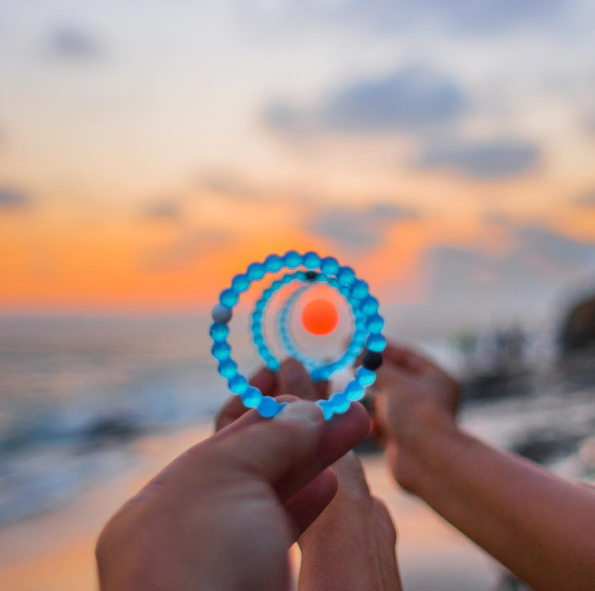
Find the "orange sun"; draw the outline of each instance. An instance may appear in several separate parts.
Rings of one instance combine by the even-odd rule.
[[[312,334],[318,336],[323,336],[332,332],[337,326],[339,319],[339,315],[335,306],[327,300],[323,299],[315,299],[306,304],[302,310],[301,319],[303,325],[306,330]]]

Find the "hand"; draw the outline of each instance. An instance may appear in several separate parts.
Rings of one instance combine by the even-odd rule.
[[[333,471],[325,468],[338,459],[366,435],[369,429],[367,414],[361,405],[353,405],[347,413],[326,424],[320,409],[310,402],[299,401],[290,403],[274,420],[264,420],[253,410],[208,439],[189,449],[158,475],[111,519],[100,536],[96,550],[101,591],[193,591],[200,589],[227,591],[242,590],[276,591],[289,588],[288,549],[328,504],[336,492],[337,481]]]
[[[331,466],[338,480],[338,490],[336,496],[317,519],[299,538],[299,544],[302,551],[302,564],[299,581],[299,591],[316,591],[330,589],[366,591],[397,591],[401,588],[395,554],[396,532],[389,514],[383,502],[371,496],[360,461],[352,451]],[[282,392],[294,395],[304,400],[316,400],[327,397],[328,383],[313,383],[303,366],[292,358],[283,363],[279,376],[265,369],[259,371],[251,380],[269,395],[277,396]],[[221,428],[239,418],[246,410],[236,396],[219,413],[216,423]]]
[[[310,527],[300,537],[299,542],[302,552],[302,565],[299,582],[299,591],[320,591],[339,588],[343,591],[401,591],[401,586],[395,551],[396,531],[390,516],[384,504],[370,494],[361,463],[352,451],[331,466],[338,479],[338,491],[334,499]]]
[[[384,362],[377,372],[378,393],[375,399],[375,421],[374,430],[385,447],[390,466],[397,481],[409,491],[412,487],[412,480],[415,467],[409,452],[413,451],[420,438],[431,437],[433,429],[454,429],[460,394],[458,382],[428,359],[408,348],[389,344],[383,355]]]
[[[555,475],[527,460],[493,448],[456,427],[455,420],[459,397],[458,384],[433,363],[406,348],[389,346],[384,356],[385,362],[378,373],[377,424],[387,446],[387,455],[393,472],[400,484],[418,496],[460,531],[469,537],[536,591],[585,591],[595,589],[595,539],[591,526],[595,512],[595,496],[592,491]]]

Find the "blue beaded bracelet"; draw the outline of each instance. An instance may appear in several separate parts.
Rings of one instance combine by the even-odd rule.
[[[321,258],[316,252],[309,252],[302,255],[293,250],[281,255],[270,254],[264,261],[250,264],[245,273],[234,276],[230,287],[221,292],[218,303],[212,310],[213,323],[210,329],[210,334],[213,340],[212,354],[218,362],[218,372],[227,380],[229,389],[240,397],[247,408],[256,408],[262,417],[272,417],[279,413],[287,403],[279,403],[273,397],[264,395],[239,372],[228,341],[229,329],[228,324],[232,317],[233,307],[238,303],[240,295],[249,289],[252,283],[263,279],[267,274],[276,273],[285,268],[292,270],[301,267],[305,269],[283,275],[265,289],[252,314],[252,337],[258,352],[269,369],[278,370],[281,364],[266,344],[262,328],[262,323],[267,303],[277,290],[283,286],[294,281],[309,283],[316,281],[325,282],[339,291],[350,306],[355,325],[352,341],[341,358],[334,362],[319,365],[297,350],[287,331],[287,316],[293,302],[285,305],[285,317],[280,318],[279,331],[285,335],[281,340],[289,352],[296,351],[315,380],[328,379],[339,369],[353,363],[364,346],[366,350],[362,365],[356,371],[354,379],[348,383],[343,391],[336,392],[327,400],[317,401],[328,421],[333,415],[346,412],[352,401],[360,400],[364,396],[366,387],[374,383],[376,376],[375,370],[380,366],[386,341],[382,334],[384,321],[378,312],[378,301],[370,294],[367,283],[357,278],[351,267],[341,266],[334,257]]]
[[[297,299],[309,285],[297,290],[287,301],[279,314],[278,325],[279,340],[289,355],[299,360],[310,372],[314,381],[327,380],[337,371],[354,363],[363,348],[367,335],[365,318],[360,309],[360,301],[350,297],[350,293],[348,288],[339,284],[336,278],[327,276],[320,272],[315,278],[306,278],[310,284],[317,282],[323,282],[335,288],[343,296],[350,307],[355,326],[355,330],[350,344],[343,355],[336,361],[329,363],[321,364],[301,353],[290,335],[288,325],[291,308]],[[289,281],[296,280],[304,280],[305,273],[298,272],[289,277]],[[260,329],[262,318],[257,317],[253,325]],[[286,284],[288,275],[282,278]],[[266,354],[266,343],[262,349]],[[275,282],[270,286],[273,288]]]

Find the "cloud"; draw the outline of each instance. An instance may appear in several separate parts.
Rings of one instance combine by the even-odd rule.
[[[580,207],[590,208],[591,207],[595,207],[595,189],[586,191],[586,192],[580,195],[575,199],[574,204]]]
[[[435,299],[455,297],[465,298],[468,293],[472,299],[482,292],[492,304],[495,296],[500,297],[505,293],[507,298],[514,299],[517,292],[521,295],[525,293],[537,297],[540,289],[557,287],[575,273],[592,269],[595,265],[595,242],[588,242],[574,239],[539,226],[524,226],[511,228],[510,235],[514,246],[507,254],[498,256],[476,249],[445,246],[435,247],[426,254],[425,263]]]
[[[375,204],[364,209],[360,209],[337,206],[323,210],[306,221],[305,230],[311,233],[333,241],[346,250],[360,250],[367,247],[371,247],[381,243],[389,226],[396,221],[410,220],[418,218],[419,214],[416,210],[391,204]]]
[[[515,235],[517,242],[517,256],[520,255],[543,270],[553,270],[562,274],[570,267],[571,269],[574,265],[595,264],[595,242],[577,240],[538,226],[527,226],[516,229]]]
[[[429,249],[422,258],[422,267],[427,285],[427,297],[407,311],[405,322],[416,330],[423,326],[426,331],[458,331],[463,326],[488,326],[494,322],[509,319],[525,323],[543,319],[551,310],[551,306],[562,287],[591,274],[595,268],[595,243],[577,240],[540,226],[509,227],[509,235],[514,247],[505,254],[493,254],[473,247],[465,248],[442,244]]]
[[[452,171],[481,179],[503,179],[520,175],[532,169],[541,157],[541,152],[535,144],[517,139],[498,139],[487,141],[454,141],[448,144],[429,144],[422,151],[417,163],[421,167],[427,169],[440,169]]]
[[[352,27],[359,33],[363,31],[377,35],[398,37],[401,42],[405,34],[428,25],[432,34],[439,34],[445,30],[457,35],[494,34],[524,27],[541,28],[545,25],[559,26],[560,21],[579,3],[575,0],[563,2],[556,0],[450,0],[446,2],[442,0],[285,0],[276,2],[268,0],[236,0],[251,18],[255,16],[261,28],[263,23],[278,31],[291,22],[293,30],[301,31],[300,26],[323,23]]]
[[[307,132],[309,127],[313,126],[315,122],[309,120],[310,115],[305,111],[301,111],[297,108],[279,99],[266,106],[262,115],[263,120],[266,126],[270,128],[292,134],[301,134]]]
[[[489,225],[497,227],[508,227],[514,225],[513,219],[509,216],[501,212],[495,211],[490,211],[485,214],[484,218],[484,222]]]
[[[466,33],[487,32],[496,32],[528,24],[533,25],[550,20],[574,4],[574,0],[564,3],[553,0],[451,0],[447,2],[440,0],[352,0],[335,4],[329,15],[344,22],[373,30],[374,32],[392,35],[413,24],[428,23]]]
[[[214,171],[201,175],[197,182],[201,188],[211,192],[220,193],[233,198],[250,200],[262,197],[262,192],[254,182],[233,171],[225,170]]]
[[[336,91],[311,110],[298,108],[282,101],[273,102],[264,110],[264,121],[269,127],[289,133],[325,132],[377,133],[424,130],[452,122],[464,113],[467,108],[467,102],[463,92],[456,82],[443,75],[419,66],[409,66],[378,77],[358,80]]]
[[[181,269],[189,265],[203,253],[213,252],[222,247],[230,244],[233,240],[233,236],[222,230],[184,230],[169,246],[147,253],[142,262],[143,269],[149,271],[169,271]]]
[[[103,56],[103,49],[95,38],[87,32],[81,29],[69,26],[61,26],[51,31],[46,39],[45,46],[48,55],[55,58],[74,61],[91,60]]]
[[[177,220],[182,217],[182,212],[178,203],[173,200],[162,200],[151,203],[141,210],[141,218],[149,220],[164,221]]]
[[[32,201],[28,195],[20,191],[7,187],[0,187],[0,211],[14,211],[27,209],[32,206]]]
[[[319,204],[320,196],[314,193],[311,188],[294,181],[290,183],[276,183],[242,174],[235,170],[222,170],[200,174],[196,181],[200,189],[209,193],[216,193],[222,197],[240,203],[277,204],[295,204],[299,206],[307,207],[310,202],[314,205]]]
[[[416,67],[409,67],[379,78],[359,81],[338,91],[324,106],[320,115],[322,125],[329,129],[351,131],[385,131],[417,129],[439,125],[451,121],[459,116],[465,107],[465,99],[458,85],[448,78],[424,68]]]

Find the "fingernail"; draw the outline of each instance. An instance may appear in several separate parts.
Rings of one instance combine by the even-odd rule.
[[[322,422],[324,416],[322,410],[319,406],[312,402],[302,401],[295,401],[297,402],[290,403],[276,416],[274,420],[290,421],[296,421],[308,424],[317,425]]]

